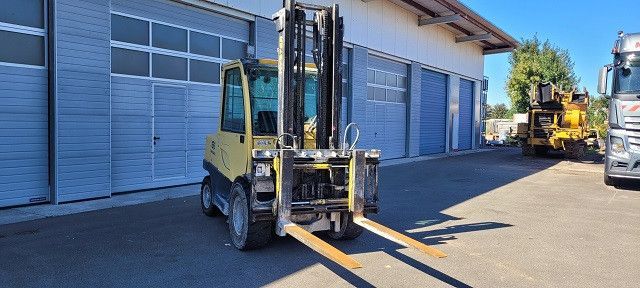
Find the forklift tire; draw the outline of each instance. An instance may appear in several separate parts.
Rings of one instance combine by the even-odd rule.
[[[271,221],[256,221],[252,223],[250,220],[248,197],[245,188],[239,183],[233,183],[229,204],[230,208],[228,220],[229,229],[232,242],[235,247],[240,250],[249,250],[261,247],[265,245],[270,241],[272,233],[272,225]]]
[[[201,186],[200,201],[201,199],[201,208],[204,214],[210,217],[218,216],[222,214],[221,212],[213,202],[213,196],[214,198],[213,190],[209,176],[203,179]]]
[[[354,223],[352,213],[341,213],[341,228],[339,232],[336,232],[332,230],[327,231],[327,235],[331,238],[337,240],[350,240],[358,238],[363,232],[364,228]]]

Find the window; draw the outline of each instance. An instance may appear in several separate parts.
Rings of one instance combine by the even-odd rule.
[[[162,23],[156,21],[135,16],[130,16],[117,12],[111,12],[111,21],[112,73],[116,74],[148,77],[195,82],[202,84],[220,85],[220,68],[224,61],[220,58],[231,59],[243,58],[246,54],[247,43],[204,32]],[[0,50],[4,44],[0,43]],[[7,51],[0,51],[1,55]]]
[[[0,26],[0,62],[26,65],[41,66],[46,66],[46,48],[45,37],[46,33],[45,12],[45,4],[44,0],[23,0],[19,1],[11,0],[0,0],[0,24],[7,23]]]
[[[234,40],[228,39],[223,39],[222,44],[222,58],[231,60],[244,58],[246,55],[246,51],[247,47],[246,43]]]
[[[0,62],[4,62],[30,65],[45,66],[44,37],[40,36],[19,33],[0,30],[0,51]]]
[[[149,45],[149,25],[148,21],[141,20],[123,16],[115,14],[111,14],[111,39],[118,41],[136,44],[147,46]]]
[[[220,38],[215,36],[201,33],[192,31],[190,33],[190,52],[196,54],[220,58]]]
[[[44,0],[0,0],[0,18],[0,22],[18,25],[44,29],[45,25],[44,20]],[[5,38],[1,38],[3,43]]]
[[[145,52],[119,48],[113,47],[111,49],[111,73],[123,74],[141,76],[149,76],[149,54]]]
[[[170,56],[159,54],[153,54],[152,59],[153,59],[152,68],[152,77],[171,79],[178,80],[187,80],[187,59],[178,57]]]
[[[152,37],[152,46],[160,48],[178,51],[187,52],[187,31],[183,29],[165,25],[156,23],[153,23],[152,30],[153,30]]]
[[[244,109],[241,73],[239,68],[233,68],[226,72],[224,84],[224,100],[222,124],[222,130],[233,132],[244,133],[245,129],[245,116]]]
[[[276,127],[278,107],[278,72],[276,67],[261,67],[249,73],[253,77],[249,77],[248,84],[249,93],[251,104],[251,114],[254,132],[257,135],[272,135],[276,133]],[[306,71],[304,114],[305,120],[308,124],[317,113],[317,72]]]
[[[220,72],[220,64],[218,63],[196,60],[191,59],[190,62],[190,80],[196,82],[200,82],[214,84],[219,84]]]
[[[382,101],[394,103],[406,103],[406,93],[407,81],[405,76],[372,69],[368,69],[367,74],[368,87],[367,94],[367,99],[369,100]]]

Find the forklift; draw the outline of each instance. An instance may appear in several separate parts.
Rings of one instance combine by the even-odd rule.
[[[266,245],[273,236],[291,236],[333,261],[347,268],[359,268],[363,265],[311,233],[319,232],[333,239],[356,239],[366,229],[406,247],[412,247],[438,258],[447,256],[442,252],[366,218],[366,215],[378,213],[378,170],[380,151],[375,149],[355,149],[360,132],[355,123],[348,124],[340,141],[342,61],[343,38],[344,28],[338,5],[326,6],[298,3],[294,0],[284,0],[284,7],[272,16],[279,33],[278,59],[244,59],[232,61],[222,66],[221,77],[222,89],[220,121],[218,132],[206,137],[203,167],[208,173],[201,184],[201,206],[203,213],[209,216],[227,215],[232,244],[239,250],[254,249]],[[312,38],[313,63],[305,63],[306,37]],[[355,139],[349,143],[350,130]]]

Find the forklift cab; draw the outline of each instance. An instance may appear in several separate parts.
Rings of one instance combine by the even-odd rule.
[[[208,148],[205,154],[205,161],[223,169],[216,169],[223,177],[213,177],[222,180],[216,181],[213,185],[223,191],[219,196],[225,199],[212,199],[224,207],[220,209],[226,214],[230,184],[240,175],[246,175],[252,171],[251,154],[253,149],[275,149],[277,137],[278,85],[278,72],[277,61],[266,59],[243,59],[230,62],[222,66],[221,77],[222,100],[220,110],[219,128],[217,133],[207,137]],[[313,148],[315,144],[314,122],[316,118],[316,105],[317,73],[314,64],[308,64],[306,68],[307,72],[305,90],[305,147]]]

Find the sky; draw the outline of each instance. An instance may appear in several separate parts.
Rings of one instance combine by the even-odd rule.
[[[639,0],[619,0],[615,1],[589,0],[582,1],[574,0],[526,0],[522,1],[506,0],[459,0],[463,3],[519,41],[524,38],[531,38],[536,34],[541,41],[548,39],[555,47],[567,50],[575,64],[574,71],[581,81],[579,85],[580,89],[584,86],[592,95],[596,95],[598,72],[602,66],[612,62],[611,49],[619,31],[632,32],[640,32],[640,22],[639,18],[640,4]],[[493,105],[499,103],[510,104],[505,89],[509,68],[508,58],[510,53],[501,54],[485,56],[485,76],[489,77],[488,103]]]

